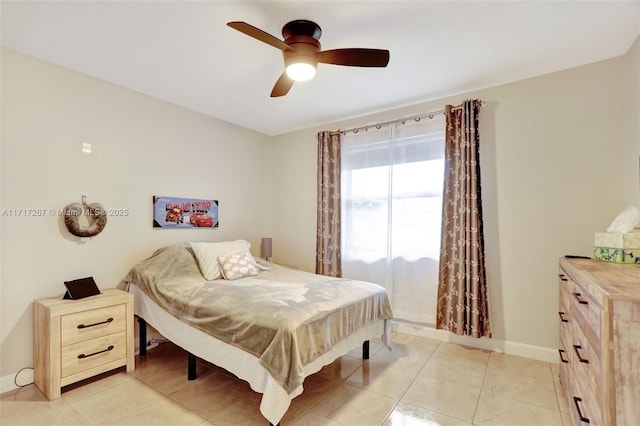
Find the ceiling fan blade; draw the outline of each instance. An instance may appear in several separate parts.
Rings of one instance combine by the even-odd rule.
[[[389,61],[389,50],[361,48],[345,48],[343,49],[338,49],[322,51],[317,53],[317,62],[337,65],[366,67],[386,67]]]
[[[279,39],[274,36],[247,23],[239,21],[227,22],[228,26],[237,30],[247,35],[277,48],[281,50],[285,51],[292,50],[289,46]]]
[[[284,71],[275,84],[273,88],[270,97],[280,97],[286,95],[294,84],[294,80],[288,77],[289,76]]]

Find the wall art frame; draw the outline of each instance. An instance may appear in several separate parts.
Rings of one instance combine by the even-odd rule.
[[[153,228],[178,229],[185,229],[204,228],[215,229],[219,227],[219,214],[218,210],[219,204],[218,200],[163,196],[153,196]]]

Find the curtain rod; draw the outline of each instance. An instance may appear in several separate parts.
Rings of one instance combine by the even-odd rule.
[[[403,124],[408,121],[413,120],[417,122],[423,118],[428,117],[432,120],[434,116],[445,113],[445,109],[441,109],[439,110],[433,111],[409,117],[392,120],[365,126],[356,127],[344,130],[341,130],[330,132],[330,135],[342,134],[351,133],[357,133],[361,130],[367,130],[372,127],[379,129],[383,126],[389,125],[401,122]],[[454,111],[462,109],[462,104],[450,108]],[[480,105],[481,107],[485,105],[485,101],[480,101]]]

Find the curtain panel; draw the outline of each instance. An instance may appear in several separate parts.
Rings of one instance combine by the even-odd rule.
[[[403,120],[384,126],[374,126],[364,131],[346,133],[342,137],[342,200],[342,272],[345,277],[379,284],[388,291],[395,319],[414,323],[435,325],[439,267],[445,135],[445,122],[443,114],[436,114],[431,118],[426,116],[419,119]]]
[[[456,334],[477,337],[491,337],[484,254],[484,244],[480,174],[478,121],[480,102],[476,100],[463,101],[462,108],[455,108],[450,105],[446,106],[445,174],[444,183],[439,280],[438,287],[438,299],[436,328],[447,330]]]
[[[317,187],[317,228],[316,251],[316,274],[338,277],[342,277],[341,244],[341,142],[340,134],[323,131],[318,134]]]

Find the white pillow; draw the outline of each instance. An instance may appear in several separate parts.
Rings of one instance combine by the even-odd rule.
[[[215,242],[190,242],[190,245],[193,250],[200,267],[203,276],[209,281],[217,279],[221,277],[221,273],[218,261],[218,257],[225,256],[242,252],[249,251],[251,246],[249,242],[245,240],[233,240],[235,241]]]
[[[218,257],[218,260],[222,275],[226,280],[234,280],[245,277],[258,275],[258,270],[252,255],[247,251],[227,256],[222,256]]]

